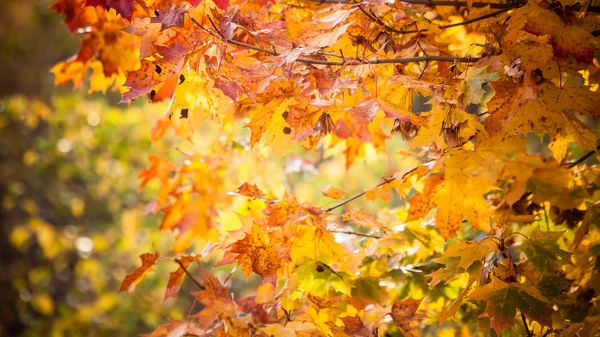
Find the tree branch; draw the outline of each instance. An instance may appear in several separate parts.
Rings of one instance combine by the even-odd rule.
[[[368,190],[359,193],[325,210],[327,212],[329,212],[338,208],[362,196],[366,194]],[[371,189],[380,187],[397,179],[393,177],[389,179],[384,179],[384,181],[371,188]]]
[[[468,2],[441,0],[403,0],[402,2],[409,4],[418,5],[455,7],[459,8],[464,7],[469,7]],[[478,2],[472,3],[471,8],[481,8],[489,6],[492,9],[500,9],[517,7],[526,4],[527,1],[519,1],[500,3]],[[319,4],[353,4],[355,0],[307,0]],[[600,6],[589,6],[586,11],[588,13],[600,13]]]
[[[521,310],[520,316],[521,315],[522,320],[527,334],[527,336],[533,336],[529,329],[528,325],[527,324],[525,316]]]
[[[572,162],[565,163],[564,165],[568,165],[567,167],[570,169],[580,164],[587,159],[600,150],[600,145],[598,145],[596,149],[591,151],[587,153],[583,156],[576,160]]]
[[[497,11],[486,14],[479,17],[452,24],[439,26],[438,28],[443,30],[444,29],[465,25],[466,25],[494,17],[498,15],[519,7],[520,6],[513,5],[513,7],[504,8]],[[398,33],[405,34],[422,32],[426,32],[429,30],[426,28],[418,30],[418,29],[398,31]]]
[[[335,230],[327,230],[331,233],[337,233],[351,235],[359,236],[364,237],[380,239],[382,238],[381,236],[370,234],[366,234],[349,231]]]
[[[328,56],[336,57],[342,59],[342,61],[337,61],[321,60],[305,58],[297,58],[296,62],[311,64],[327,65],[334,66],[346,66],[372,64],[396,64],[429,61],[448,62],[472,63],[478,61],[478,57],[443,56],[427,55],[415,57],[401,58],[377,58],[365,59],[342,57],[344,56],[332,53],[327,53]],[[272,50],[266,49],[253,45],[230,39],[225,39],[218,34],[202,26],[194,18],[190,17],[191,21],[201,28],[209,34],[218,39],[227,43],[253,50],[266,54],[274,56],[279,56],[282,54]]]
[[[391,27],[386,24],[379,18],[375,14],[366,12],[366,11],[357,1],[356,3],[358,7],[365,15],[378,24],[386,30],[393,33],[400,34],[420,33],[430,31],[426,28],[422,29],[400,30]],[[445,29],[459,26],[466,25],[494,17],[498,15],[519,7],[523,4],[511,4],[511,6],[499,10],[491,13],[457,23],[447,25],[443,25],[438,27],[440,29]]]
[[[199,289],[204,290],[206,289],[204,285],[203,285],[190,274],[186,268],[181,262],[179,259],[175,258],[174,261],[179,264],[179,266],[183,269],[186,274],[196,285]]]
[[[404,3],[416,5],[440,6],[459,7],[469,7],[467,2],[454,1],[442,0],[403,0],[402,2]],[[524,5],[527,1],[520,1],[515,3],[498,3],[478,2],[474,2],[471,7],[476,8],[480,8],[489,6],[493,9],[514,7],[516,5]],[[319,4],[352,4],[356,2],[353,0],[309,0]]]

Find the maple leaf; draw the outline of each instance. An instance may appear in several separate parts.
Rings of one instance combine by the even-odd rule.
[[[262,198],[265,194],[254,184],[251,185],[246,182],[245,181],[238,189],[238,194],[241,195],[258,199]]]
[[[131,20],[133,13],[133,8],[135,4],[134,0],[86,0],[85,5],[88,6],[95,6],[93,7],[99,6],[103,7],[105,10],[114,9],[123,17],[129,20]]]
[[[464,289],[460,292],[458,296],[454,299],[452,301],[447,307],[444,307],[440,313],[440,321],[443,322],[450,318],[454,317],[460,308],[466,295],[470,292],[471,288],[475,281],[477,277],[470,277],[468,282]]]
[[[166,301],[168,298],[176,296],[180,289],[180,287],[186,275],[185,269],[193,262],[199,259],[202,255],[186,255],[179,258],[179,262],[180,264],[176,271],[170,273],[169,279],[166,287],[166,291],[164,299]]]
[[[418,332],[415,328],[411,327],[411,323],[413,323],[426,316],[423,314],[417,314],[416,312],[422,301],[422,299],[418,300],[414,299],[412,297],[405,300],[396,299],[393,304],[390,315],[393,321],[399,329],[403,332],[405,336],[410,337],[416,337],[420,336]]]
[[[227,10],[228,6],[229,8],[230,1],[228,0],[216,0],[214,1],[217,6],[218,7],[223,10]]]
[[[482,102],[484,98],[486,91],[483,87],[490,82],[496,81],[500,78],[497,72],[487,72],[487,67],[482,67],[480,68],[470,69],[466,72],[461,75],[465,78],[465,83],[468,88],[466,91],[467,95],[466,102],[472,104],[478,104]]]
[[[433,278],[429,285],[433,287],[443,280],[447,282],[454,278],[459,273],[467,272],[474,263],[480,262],[487,256],[499,248],[492,240],[488,239],[480,242],[464,241],[458,241],[457,243],[449,245],[445,253],[440,257],[431,260],[446,266],[428,275]],[[482,262],[477,268],[477,272],[483,267]],[[476,271],[472,271],[472,275],[478,275]]]
[[[204,305],[203,309],[194,316],[198,319],[198,324],[201,328],[205,329],[211,326],[216,319],[231,317],[235,315],[235,308],[233,300],[228,294],[228,288],[224,287],[218,279],[209,273],[200,265],[200,278],[204,288],[200,291],[194,294],[197,300]]]
[[[544,326],[552,326],[552,321],[551,317],[554,312],[551,305],[535,286],[530,284],[506,283],[493,276],[492,277],[491,283],[476,288],[467,296],[472,299],[486,301],[486,306],[484,314],[490,318],[492,327],[499,336],[507,327],[514,325],[515,321],[516,311],[518,309],[527,317],[538,322]]]
[[[538,268],[541,273],[551,272],[555,270],[551,269],[551,265],[555,264],[558,258],[562,260],[565,263],[571,264],[571,254],[568,252],[561,249],[557,242],[564,233],[564,231],[542,231],[539,226],[533,230],[528,239],[523,242],[517,251],[523,252],[531,263]]]
[[[593,36],[591,33],[582,27],[575,24],[568,24],[562,21],[560,17],[549,9],[542,7],[534,2],[528,2],[527,4],[517,9],[511,14],[511,18],[508,23],[509,35],[508,33],[504,40],[516,40],[520,29],[524,30],[534,34],[542,36],[547,34],[552,37],[551,42],[555,55],[559,57],[565,57],[571,54],[577,61],[584,62],[591,62],[594,56],[594,47],[592,46]]]
[[[147,337],[183,337],[190,336],[203,337],[207,337],[211,335],[211,333],[205,331],[198,326],[194,323],[175,320],[173,319],[169,319],[169,324],[161,326],[155,329],[152,333],[148,334],[144,334],[140,336]]]
[[[330,185],[321,191],[321,192],[324,196],[337,200],[341,199],[343,197],[344,193],[344,192],[339,189]]]
[[[125,277],[118,292],[128,290],[129,294],[133,292],[136,286],[152,268],[155,264],[160,254],[158,252],[153,254],[147,253],[140,255],[140,258],[143,264],[135,270],[130,274]]]
[[[164,59],[159,59],[154,61],[142,60],[140,69],[128,73],[124,86],[129,87],[129,91],[123,93],[121,102],[127,102],[148,94],[157,86],[165,82],[179,71],[183,65],[183,59],[175,64],[171,63]]]
[[[530,132],[544,131],[550,134],[551,138],[549,146],[555,159],[560,162],[566,155],[567,149],[570,143],[575,142],[582,150],[591,150],[596,148],[596,135],[568,110],[574,109],[581,113],[594,116],[599,116],[600,98],[586,87],[581,85],[567,83],[561,89],[551,84],[542,85],[542,92],[536,100],[528,100],[520,106],[502,127],[503,134],[526,134]]]
[[[170,177],[171,172],[176,170],[175,164],[168,160],[164,158],[159,157],[155,155],[150,155],[148,158],[151,164],[150,167],[145,169],[139,173],[138,178],[142,180],[138,188],[138,192],[142,190],[151,179],[157,178],[163,185],[167,182]]]
[[[438,174],[427,177],[424,181],[425,186],[422,192],[416,194],[408,200],[410,205],[407,221],[411,221],[423,218],[425,217],[435,204],[435,200],[432,196],[436,193],[440,186],[440,185],[444,178],[444,175]]]
[[[161,23],[161,30],[164,30],[170,27],[177,26],[182,26],[184,18],[184,13],[192,6],[184,4],[179,5],[181,6],[174,5],[170,8],[165,9],[161,10],[157,10],[157,16],[151,18],[151,23]]]
[[[344,324],[344,332],[350,336],[362,337],[366,337],[371,336],[372,331],[365,326],[363,322],[359,316],[348,316],[346,317],[341,317],[340,319]]]
[[[65,16],[64,21],[68,28],[73,33],[89,24],[89,16],[85,15],[90,11],[85,9],[85,4],[86,0],[59,0],[49,7],[54,12],[61,14]]]
[[[242,268],[247,277],[253,272],[261,276],[264,282],[274,283],[277,277],[277,271],[281,264],[281,258],[273,246],[271,241],[267,235],[258,224],[253,224],[251,233],[247,233],[243,239],[237,241],[228,247],[225,255],[222,261],[217,264],[217,266],[227,264],[235,261],[242,266]]]

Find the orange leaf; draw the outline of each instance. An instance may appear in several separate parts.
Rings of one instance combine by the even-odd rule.
[[[178,293],[180,289],[180,285],[181,285],[185,277],[186,273],[184,268],[186,268],[193,262],[199,259],[202,255],[194,255],[190,256],[183,256],[178,260],[181,264],[177,270],[173,272],[171,272],[167,286],[164,301],[171,297],[174,297]]]
[[[135,270],[124,279],[119,290],[119,293],[127,289],[130,294],[134,291],[135,287],[152,268],[155,264],[160,254],[157,252],[153,254],[147,253],[140,255],[140,259],[142,260],[142,265]]]
[[[251,185],[246,182],[240,186],[237,193],[241,195],[258,199],[263,198],[264,194],[255,184]]]
[[[344,192],[339,189],[330,185],[321,191],[324,196],[337,200],[341,199],[343,197],[344,193]]]

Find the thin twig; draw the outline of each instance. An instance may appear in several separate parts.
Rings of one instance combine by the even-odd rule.
[[[329,212],[338,208],[362,196],[366,194],[368,190],[359,193],[325,210],[327,212]],[[371,189],[377,188],[382,186],[395,180],[397,179],[393,177],[389,179],[384,179],[384,181],[378,184],[372,188]]]
[[[443,56],[427,55],[417,57],[399,58],[382,58],[360,59],[353,59],[351,63],[348,59],[336,54],[334,56],[344,60],[340,61],[333,61],[302,58],[296,59],[296,62],[311,64],[338,66],[348,65],[383,64],[396,64],[428,61],[447,62],[473,63],[479,61],[478,57]],[[228,43],[274,56],[280,56],[281,54],[271,50],[266,49],[253,45],[230,39],[225,39],[214,32],[202,26],[193,18],[190,20],[214,37]]]
[[[518,5],[514,5],[511,7],[505,8],[485,15],[453,24],[444,25],[437,27],[441,30],[459,26],[466,25],[494,17],[498,15],[513,9],[518,8]],[[429,30],[426,28],[418,30],[417,29],[400,31],[397,33],[404,34],[423,32],[427,32]]]
[[[220,31],[212,20],[210,16],[208,14],[207,17],[209,21],[213,28],[223,40],[227,40],[226,38]]]
[[[378,24],[387,31],[398,34],[405,34],[426,32],[429,30],[426,28],[422,29],[400,30],[389,26],[378,17],[372,11],[369,13],[362,7],[358,1],[353,0],[358,7],[365,15]],[[498,15],[519,7],[523,5],[518,3],[516,4],[510,4],[510,6],[491,13],[457,23],[447,25],[443,25],[438,27],[440,29],[445,29],[459,26],[466,25],[494,17]]]
[[[521,310],[521,316],[527,335],[528,336],[533,336],[529,329],[529,327],[528,327],[524,313]]]
[[[179,266],[183,269],[186,274],[201,290],[205,290],[206,289],[204,285],[203,285],[190,274],[186,268],[181,262],[179,259],[175,258],[174,261],[179,264]]]
[[[335,230],[329,230],[329,232],[333,233],[337,233],[365,237],[380,239],[383,237],[381,236],[370,234],[366,234],[349,231]]]
[[[444,0],[405,0],[401,2],[408,4],[421,5],[438,6],[461,7],[468,7],[468,2],[464,2]],[[515,5],[514,3],[500,3],[478,2],[473,2],[471,7],[476,8],[480,8],[490,6],[490,8],[504,8],[511,7]],[[310,0],[313,2],[320,4],[352,4],[356,2],[353,0]],[[526,3],[524,2],[518,2],[517,5]]]
[[[598,145],[596,149],[589,152],[585,154],[585,155],[578,159],[573,162],[569,162],[563,164],[568,166],[569,169],[574,167],[580,164],[587,159],[600,150],[600,145]]]

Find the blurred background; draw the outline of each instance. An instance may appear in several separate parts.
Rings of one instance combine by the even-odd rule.
[[[182,296],[163,302],[165,285],[173,266],[159,262],[156,273],[151,273],[133,294],[116,294],[122,279],[140,264],[138,254],[155,250],[167,251],[172,241],[171,235],[158,235],[159,214],[144,216],[146,203],[153,198],[153,192],[137,193],[138,173],[148,165],[148,153],[161,151],[168,141],[150,146],[150,128],[165,110],[159,103],[151,107],[145,103],[129,106],[115,104],[120,98],[118,93],[88,95],[86,89],[74,91],[71,87],[55,88],[53,75],[49,71],[52,66],[76,53],[79,47],[79,38],[70,34],[59,15],[48,10],[53,1],[37,0],[2,0],[0,6],[0,155],[0,336],[132,336],[150,332],[158,325],[166,323],[166,317],[183,318],[190,306],[188,297]]]

